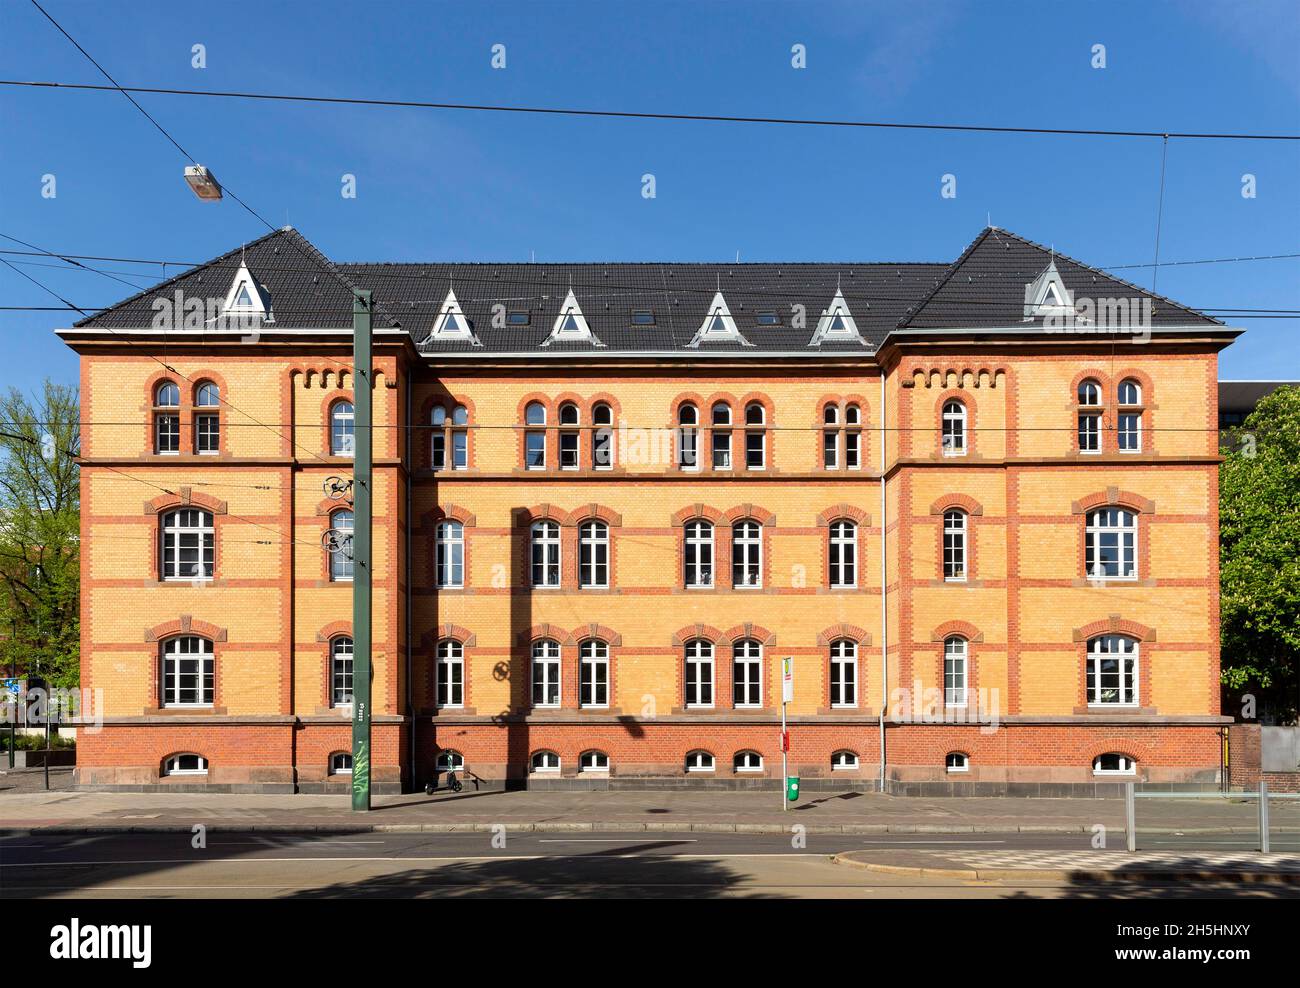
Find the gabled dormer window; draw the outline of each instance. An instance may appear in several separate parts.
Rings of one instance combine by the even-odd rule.
[[[437,341],[453,341],[468,342],[476,346],[481,345],[453,290],[449,289],[448,294],[439,311],[430,339]]]
[[[1024,300],[1024,320],[1029,321],[1048,316],[1066,316],[1074,314],[1074,299],[1072,293],[1066,287],[1053,259],[1032,283],[1026,284]]]
[[[554,342],[581,342],[600,347],[605,345],[592,333],[573,291],[570,287],[548,338],[542,344],[543,348]]]
[[[715,294],[702,323],[688,347],[694,348],[703,343],[726,342],[737,342],[745,346],[753,346],[740,333],[723,295],[719,289]]]
[[[230,286],[221,311],[220,320],[232,319],[245,323],[274,323],[274,316],[269,293],[252,274],[245,262],[242,262]]]
[[[865,344],[859,332],[855,321],[848,307],[841,290],[837,288],[837,292],[827,309],[823,311],[813,335],[808,345],[815,346],[823,342],[853,342]]]

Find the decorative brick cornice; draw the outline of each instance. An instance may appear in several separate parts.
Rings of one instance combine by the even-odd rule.
[[[205,621],[193,619],[191,615],[183,614],[179,619],[162,623],[144,631],[144,641],[149,642],[158,642],[174,636],[192,634],[207,638],[215,642],[227,642],[227,629]]]
[[[984,507],[970,495],[951,493],[943,496],[935,500],[931,505],[929,510],[931,515],[940,515],[951,509],[960,509],[972,516],[982,516]]]
[[[189,486],[181,486],[175,493],[167,492],[149,501],[144,502],[143,514],[152,515],[176,507],[201,507],[217,515],[227,514],[227,503],[200,492],[193,492]]]
[[[749,622],[733,626],[722,634],[724,640],[732,642],[748,639],[756,640],[763,646],[776,646],[776,635],[767,629]]]
[[[724,636],[720,630],[712,626],[701,623],[698,623],[681,628],[672,635],[672,643],[674,647],[680,647],[690,640],[703,639],[715,644],[723,640]]]
[[[871,515],[857,506],[842,502],[824,510],[817,515],[818,526],[826,526],[839,519],[847,518],[864,527],[871,527]]]
[[[1085,642],[1099,634],[1123,634],[1144,642],[1156,642],[1156,630],[1139,622],[1123,619],[1117,614],[1111,614],[1106,619],[1095,621],[1081,627],[1073,629],[1072,638],[1073,642]]]
[[[984,635],[976,626],[968,622],[960,620],[950,620],[939,625],[932,630],[930,641],[935,642],[943,642],[950,636],[957,635],[973,643],[980,643],[984,641]]]
[[[568,640],[576,642],[591,639],[598,639],[613,647],[620,647],[622,643],[621,635],[608,627],[595,622],[577,627],[568,633]]]
[[[1140,513],[1149,514],[1155,511],[1155,502],[1138,494],[1121,490],[1115,486],[1110,486],[1105,491],[1092,494],[1072,502],[1072,514],[1083,514],[1100,507],[1116,506],[1128,508]]]
[[[836,640],[847,639],[864,646],[872,646],[872,636],[870,632],[856,625],[845,623],[840,623],[829,627],[818,633],[817,638],[817,645],[823,648],[827,647]]]

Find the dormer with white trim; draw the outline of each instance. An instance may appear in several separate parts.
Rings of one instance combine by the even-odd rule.
[[[441,307],[429,341],[449,341],[468,342],[476,346],[482,346],[481,342],[473,331],[453,291],[450,287],[448,294]]]
[[[866,345],[860,334],[855,320],[848,307],[841,290],[837,286],[837,291],[828,308],[823,311],[808,346],[816,346],[824,342],[845,342]],[[869,309],[869,304],[863,304]]]
[[[581,342],[600,347],[605,346],[591,331],[572,289],[570,288],[552,328],[551,333],[541,345],[545,347],[554,342]]]
[[[745,346],[754,346],[740,332],[722,293],[719,289],[715,294],[703,322],[688,347],[694,348],[703,343],[726,342],[737,342]]]
[[[1074,300],[1072,294],[1065,285],[1053,259],[1034,281],[1025,286],[1024,321],[1032,321],[1040,317],[1057,316],[1072,316],[1074,312]]]
[[[269,292],[257,280],[251,273],[245,260],[241,264],[230,286],[217,321],[231,320],[240,322],[245,325],[259,323],[273,324],[275,320]]]

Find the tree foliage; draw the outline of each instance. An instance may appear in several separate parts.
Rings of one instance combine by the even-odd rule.
[[[1300,705],[1300,420],[1300,387],[1281,387],[1260,401],[1241,428],[1220,469],[1220,543],[1222,682],[1233,691],[1259,689],[1268,706],[1284,718],[1294,718]]]
[[[0,663],[5,668],[42,676],[53,686],[76,687],[79,679],[79,471],[74,458],[79,451],[79,403],[77,389],[46,381],[40,394],[29,398],[15,388],[0,398]]]

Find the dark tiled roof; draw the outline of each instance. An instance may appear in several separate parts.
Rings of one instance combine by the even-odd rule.
[[[265,287],[272,302],[276,329],[322,329],[351,327],[353,287],[373,291],[378,325],[403,327],[422,352],[509,353],[582,352],[872,352],[894,328],[1023,327],[1024,290],[1054,260],[1068,288],[1078,295],[1127,297],[1146,292],[1005,231],[986,229],[955,263],[597,263],[563,264],[481,263],[333,263],[296,231],[286,227],[182,274],[75,325],[80,328],[150,328],[154,299],[183,295],[223,301],[242,260]],[[839,290],[865,342],[825,342],[809,348],[818,320]],[[720,289],[738,328],[750,345],[724,341],[689,347]],[[543,348],[571,288],[600,348],[589,342],[553,342]],[[466,341],[429,339],[449,290],[453,291],[481,346]],[[1218,324],[1212,319],[1158,298],[1154,316],[1157,324]],[[527,325],[513,325],[492,319],[495,305],[503,312],[528,311]],[[652,310],[654,325],[632,325],[632,310]],[[764,311],[775,313],[777,325],[758,324]],[[800,306],[804,324],[794,325]]]

